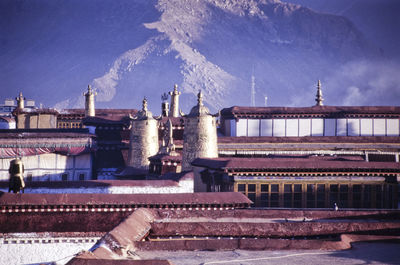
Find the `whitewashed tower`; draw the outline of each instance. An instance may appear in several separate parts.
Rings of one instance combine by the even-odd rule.
[[[130,141],[128,159],[128,166],[144,169],[148,169],[150,163],[148,159],[151,156],[156,155],[159,149],[158,136],[158,131],[157,120],[154,119],[151,112],[147,108],[147,99],[144,97],[143,102],[142,110],[139,111],[136,116],[132,121],[132,125],[130,137]]]
[[[184,138],[182,158],[182,170],[192,170],[191,162],[197,158],[214,158],[218,157],[217,137],[216,122],[215,117],[211,115],[207,107],[204,106],[202,100],[203,100],[201,90],[198,94],[198,104],[192,108],[189,114],[185,116]]]

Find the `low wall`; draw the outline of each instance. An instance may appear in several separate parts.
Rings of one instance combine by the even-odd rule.
[[[9,233],[48,232],[107,232],[111,230],[132,212],[124,212],[67,212],[21,213],[14,213],[0,214],[0,233]]]
[[[375,233],[388,234],[400,232],[400,221],[384,222],[343,221],[327,222],[294,222],[272,223],[249,222],[237,220],[232,222],[176,222],[154,223],[152,226],[152,231],[151,235],[154,237],[159,236],[181,235],[186,236],[211,236],[215,237],[219,236],[224,237],[262,237],[287,238],[305,236],[319,236],[340,234],[347,233]]]
[[[235,238],[215,239],[178,240],[148,241],[136,242],[136,249],[143,251],[177,251],[181,250],[190,251],[197,251],[206,250],[210,251],[233,250],[238,249],[262,251],[263,250],[343,250],[352,248],[350,243],[366,241],[387,241],[391,240],[400,241],[400,236],[347,235],[342,235],[339,240],[315,240],[309,239],[305,240],[287,239],[255,238]]]

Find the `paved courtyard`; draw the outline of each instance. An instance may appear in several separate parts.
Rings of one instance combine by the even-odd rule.
[[[400,264],[400,242],[386,242],[384,243],[356,243],[351,250],[337,251],[320,251],[310,250],[298,251],[300,250],[292,251],[288,250],[282,251],[248,251],[244,250],[226,251],[181,251],[173,252],[161,251],[143,252],[139,254],[143,258],[154,258],[167,259],[178,265],[207,264],[211,265],[216,264],[229,264],[234,265],[238,264],[249,265],[282,264],[302,264],[306,265],[317,264],[338,264],[342,265],[365,264]]]

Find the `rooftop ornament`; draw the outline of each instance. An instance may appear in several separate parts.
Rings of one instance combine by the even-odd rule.
[[[323,106],[323,100],[324,100],[322,95],[321,84],[320,80],[318,80],[317,88],[317,92],[315,102],[316,100],[316,106]]]
[[[148,109],[148,105],[146,97],[145,96],[142,102],[142,110],[138,111],[136,118],[138,120],[144,120],[153,119],[152,112],[151,113]]]

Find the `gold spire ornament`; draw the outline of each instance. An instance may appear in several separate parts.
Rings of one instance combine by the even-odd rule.
[[[147,107],[148,105],[146,97],[145,96],[142,102],[142,110],[145,112],[147,112],[148,108]]]
[[[95,97],[97,94],[97,92],[93,92],[93,91],[90,85],[88,85],[88,89],[86,93],[82,94],[85,96],[85,116],[88,117],[94,117],[95,115]]]
[[[316,100],[316,106],[323,106],[323,100],[324,100],[322,95],[321,84],[320,80],[318,80],[317,88],[317,92],[315,102]]]
[[[24,109],[24,103],[25,97],[24,99],[23,95],[21,91],[18,96],[18,97],[15,98],[17,102],[17,108],[20,109]]]
[[[171,103],[170,108],[169,117],[179,117],[179,95],[182,93],[177,90],[178,86],[176,83],[174,86],[174,90],[168,93],[171,97]]]

